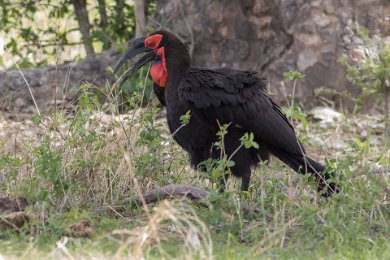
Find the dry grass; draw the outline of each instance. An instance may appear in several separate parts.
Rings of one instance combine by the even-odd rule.
[[[390,150],[383,137],[384,126],[380,116],[357,115],[323,126],[318,122],[310,122],[306,128],[298,120],[295,125],[309,153],[319,160],[334,159],[333,163],[344,175],[344,191],[327,202],[319,200],[315,191],[308,181],[280,164],[277,160],[272,160],[269,166],[259,166],[253,176],[251,194],[238,194],[239,182],[230,180],[227,193],[223,196],[215,194],[210,198],[211,208],[199,208],[186,201],[167,201],[124,212],[115,210],[122,200],[171,183],[187,183],[211,190],[216,190],[211,182],[189,168],[188,158],[172,139],[167,131],[164,112],[155,110],[152,106],[132,110],[125,114],[119,114],[112,107],[119,106],[115,98],[108,101],[115,105],[98,105],[93,96],[86,94],[71,113],[62,111],[42,117],[35,123],[29,119],[18,121],[2,118],[0,125],[0,159],[2,183],[0,192],[4,196],[24,195],[34,202],[27,210],[37,217],[16,233],[5,231],[0,232],[4,239],[0,245],[5,255],[21,257],[76,258],[81,256],[99,258],[202,258],[250,258],[255,256],[288,258],[293,254],[307,256],[313,252],[318,256],[342,256],[353,255],[356,248],[363,246],[366,256],[377,257],[390,254],[383,241],[389,234],[389,192],[390,182],[388,173],[370,174],[372,170],[390,163]],[[88,235],[72,236],[70,230],[78,229],[82,223],[88,223]],[[260,212],[247,216],[243,215],[243,204],[259,208]],[[359,241],[372,241],[368,245]]]

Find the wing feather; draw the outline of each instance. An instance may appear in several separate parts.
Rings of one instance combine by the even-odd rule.
[[[186,103],[190,106],[192,110],[196,110],[195,116],[201,115],[198,119],[207,124],[228,123],[233,123],[242,126],[246,131],[254,133],[257,139],[283,149],[291,153],[301,154],[301,149],[295,134],[293,127],[277,105],[272,100],[267,93],[265,81],[254,72],[243,71],[239,71],[228,69],[215,69],[217,70],[192,68],[181,82],[179,89],[179,97],[181,101]]]

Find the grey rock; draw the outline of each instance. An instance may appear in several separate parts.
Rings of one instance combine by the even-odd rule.
[[[321,87],[326,87],[338,91],[349,90],[353,93],[358,93],[346,79],[344,68],[339,62],[339,58],[344,54],[348,55],[348,51],[362,43],[352,28],[356,22],[372,31],[379,30],[384,37],[390,36],[390,7],[389,0],[352,1],[344,1],[324,0],[320,1],[284,0],[216,0],[211,2],[199,0],[200,1],[186,1],[184,6],[186,17],[179,16],[173,7],[165,15],[175,16],[175,22],[167,27],[183,35],[188,29],[184,26],[180,27],[176,25],[186,21],[195,26],[193,32],[196,38],[193,65],[200,66],[219,67],[223,64],[227,67],[255,70],[266,74],[274,92],[283,93],[283,87],[280,83],[283,79],[282,73],[288,70],[299,70],[305,74],[305,78],[299,81],[296,98],[304,103],[315,102],[314,89]],[[162,0],[157,2],[157,10],[166,6],[171,6],[172,0]],[[339,102],[338,96],[326,95],[327,99]],[[248,52],[239,51],[240,46],[248,46]],[[275,99],[279,102],[284,102],[284,98],[278,95]],[[216,33],[221,38],[218,43],[214,41]],[[292,88],[287,88],[287,95],[291,94]],[[344,107],[353,104],[343,103]],[[212,27],[214,32],[207,31]],[[227,32],[222,34],[216,32]]]
[[[342,150],[348,147],[348,144],[342,140],[338,139],[335,139],[333,140],[329,143],[328,144],[329,147],[339,150]]]
[[[326,107],[314,107],[310,112],[310,114],[314,120],[319,121],[321,125],[329,126],[330,125],[334,125],[343,121],[344,119],[344,115],[330,108]]]

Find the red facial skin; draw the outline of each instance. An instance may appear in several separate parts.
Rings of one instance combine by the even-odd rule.
[[[163,36],[159,34],[155,34],[155,35],[150,36],[146,38],[144,42],[145,46],[146,47],[152,49],[156,49],[159,45],[163,37]]]
[[[158,48],[163,36],[159,34],[155,34],[155,35],[150,36],[145,39],[145,47],[153,49],[156,53],[156,55],[160,57],[162,62],[160,63],[154,63],[151,67],[150,71],[152,79],[156,84],[162,87],[166,87],[167,83],[167,72],[165,55],[165,51],[164,47],[162,47]]]

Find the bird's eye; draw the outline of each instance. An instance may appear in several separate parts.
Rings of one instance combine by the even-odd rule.
[[[154,39],[148,38],[145,40],[145,46],[149,48],[154,49],[158,46],[156,46],[156,41],[155,43]]]
[[[159,34],[155,34],[155,35],[150,36],[145,39],[145,46],[149,48],[156,49],[159,45],[163,36]]]
[[[156,43],[150,41],[146,43],[147,45],[147,47],[153,48],[155,44]]]

